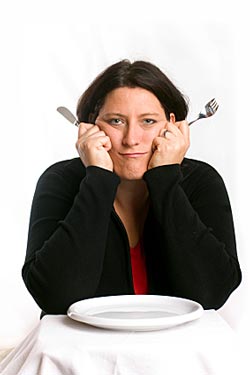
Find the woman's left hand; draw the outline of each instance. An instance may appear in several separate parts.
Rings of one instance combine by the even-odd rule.
[[[181,164],[190,144],[189,135],[189,127],[187,121],[174,122],[176,123],[168,122],[166,127],[161,132],[159,136],[154,139],[152,144],[153,154],[150,160],[148,166],[148,170],[160,166],[164,165],[177,164]]]

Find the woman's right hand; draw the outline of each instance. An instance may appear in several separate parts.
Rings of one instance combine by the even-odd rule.
[[[108,170],[113,171],[113,163],[108,151],[111,149],[112,145],[109,137],[96,125],[91,124],[87,123],[79,123],[78,134],[78,139],[76,143],[76,148],[83,163],[86,167],[91,166],[95,166],[103,168]]]

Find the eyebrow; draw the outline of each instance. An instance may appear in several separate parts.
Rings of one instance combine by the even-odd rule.
[[[109,112],[111,113],[106,113],[101,117],[112,116],[126,117],[124,118],[128,117],[127,116],[123,114],[115,112]],[[158,116],[159,118],[160,114],[159,113],[151,112],[147,113],[144,113],[139,115],[139,117],[152,116]]]
[[[140,115],[140,117],[151,116],[160,116],[160,114],[158,113],[152,112],[148,112],[150,113],[145,113]]]

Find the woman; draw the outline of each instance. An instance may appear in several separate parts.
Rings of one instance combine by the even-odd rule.
[[[206,163],[185,158],[189,143],[189,129],[186,119],[188,108],[184,97],[168,78],[155,66],[148,62],[138,61],[131,63],[125,60],[112,65],[96,78],[79,100],[77,113],[80,124],[76,147],[80,157],[72,160],[57,163],[46,170],[39,180],[33,200],[26,258],[22,273],[26,286],[43,311],[52,314],[64,314],[69,306],[76,301],[93,297],[124,294],[156,294],[183,297],[198,301],[207,309],[219,309],[241,281],[241,272],[237,258],[233,223],[230,205],[224,184],[218,173]]]

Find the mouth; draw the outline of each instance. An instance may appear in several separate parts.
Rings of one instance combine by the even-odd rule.
[[[149,153],[145,152],[131,152],[129,153],[119,153],[122,157],[127,158],[139,158],[144,156]]]

